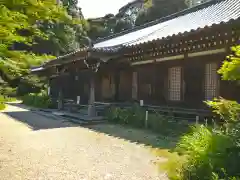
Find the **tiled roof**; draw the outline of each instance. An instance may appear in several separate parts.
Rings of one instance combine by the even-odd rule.
[[[52,60],[45,64],[54,64],[80,52],[85,52],[90,51],[94,52],[115,53],[122,49],[121,48],[125,47],[134,46],[144,43],[150,42],[154,40],[162,39],[166,37],[171,37],[171,36],[193,31],[207,27],[210,27],[215,24],[226,23],[232,20],[240,19],[240,0],[212,0],[212,1],[196,6],[154,21],[132,29],[104,38],[94,43],[91,49],[87,48],[83,48],[71,53],[61,56],[54,60]]]
[[[67,54],[60,56],[59,56],[55,59],[49,60],[51,61],[46,62],[47,65],[54,64],[55,64],[55,62],[63,60],[65,57],[65,59],[78,53],[82,53],[80,52],[84,53],[85,51],[85,53],[89,51],[94,52],[112,53],[114,53],[118,52],[118,50],[122,47],[120,46],[115,46],[117,47],[111,46],[113,47],[108,47],[96,48],[92,47],[94,48],[81,48],[77,50]]]
[[[240,0],[214,0],[209,2],[171,15],[145,25],[139,29],[127,31],[122,35],[121,33],[115,37],[113,36],[104,40],[101,42],[94,44],[95,48],[104,48],[108,47],[109,48],[113,46],[130,46],[139,44],[158,39],[161,39],[166,37],[188,32],[216,24],[225,23],[233,19],[238,19],[240,16]]]

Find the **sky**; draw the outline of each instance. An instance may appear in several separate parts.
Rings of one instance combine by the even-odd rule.
[[[91,18],[102,17],[107,14],[111,13],[112,14],[116,14],[120,8],[128,3],[134,1],[132,0],[79,0],[79,5],[82,9],[83,14],[86,19]]]

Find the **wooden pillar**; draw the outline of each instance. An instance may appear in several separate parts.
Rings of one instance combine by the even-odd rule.
[[[204,61],[201,60],[203,59],[196,57],[192,58],[189,58],[185,59],[183,77],[185,86],[184,87],[184,105],[190,108],[199,108],[202,106],[204,98],[203,93],[204,95]]]
[[[118,103],[119,99],[119,94],[120,80],[120,73],[118,69],[114,76],[115,86],[115,98],[114,96],[115,101],[117,101]]]
[[[47,93],[50,98],[51,96],[51,79],[49,78],[48,80]]]
[[[155,85],[155,89],[154,87],[155,94],[156,104],[161,105],[166,105],[166,100],[167,96],[166,96],[168,88],[167,83],[167,75],[168,77],[167,71],[168,69],[165,63],[159,63],[155,65],[155,82],[154,81]]]
[[[133,100],[137,100],[138,98],[138,75],[136,71],[132,73],[132,98]]]
[[[94,77],[95,73],[94,75],[93,71],[90,77],[90,92],[89,99],[88,114],[90,116],[96,116],[95,105],[94,106],[95,100],[95,84]]]
[[[48,92],[47,91],[48,96],[51,96],[51,88],[49,83],[47,90]]]
[[[59,89],[58,100],[58,109],[61,110],[63,109],[63,97],[62,88]]]

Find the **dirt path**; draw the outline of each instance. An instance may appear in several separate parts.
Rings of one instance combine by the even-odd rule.
[[[25,109],[9,105],[5,111],[0,114],[0,180],[7,180],[69,180],[147,180],[166,180],[164,173],[160,175],[153,163],[155,159],[154,155],[145,147],[131,142],[102,133],[98,133],[88,128],[79,127],[70,123],[59,120],[55,120],[44,117],[31,112]]]

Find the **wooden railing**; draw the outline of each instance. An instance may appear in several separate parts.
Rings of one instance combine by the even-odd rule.
[[[194,121],[198,120],[200,121],[204,121],[204,119],[213,117],[214,115],[210,110],[202,109],[196,109],[186,108],[167,106],[161,106],[146,105],[142,106],[142,108],[150,113],[156,113],[162,116],[164,116],[168,118],[173,118],[176,120],[183,120]],[[133,105],[133,103],[125,102],[127,103],[111,102],[112,103],[104,102],[95,102],[95,106],[97,114],[102,114],[106,111],[105,110],[111,107],[127,108],[131,108]],[[74,112],[78,112],[82,110],[86,110],[88,107],[88,105],[77,104],[75,100],[69,99],[64,99],[63,104],[65,110],[68,110]]]

